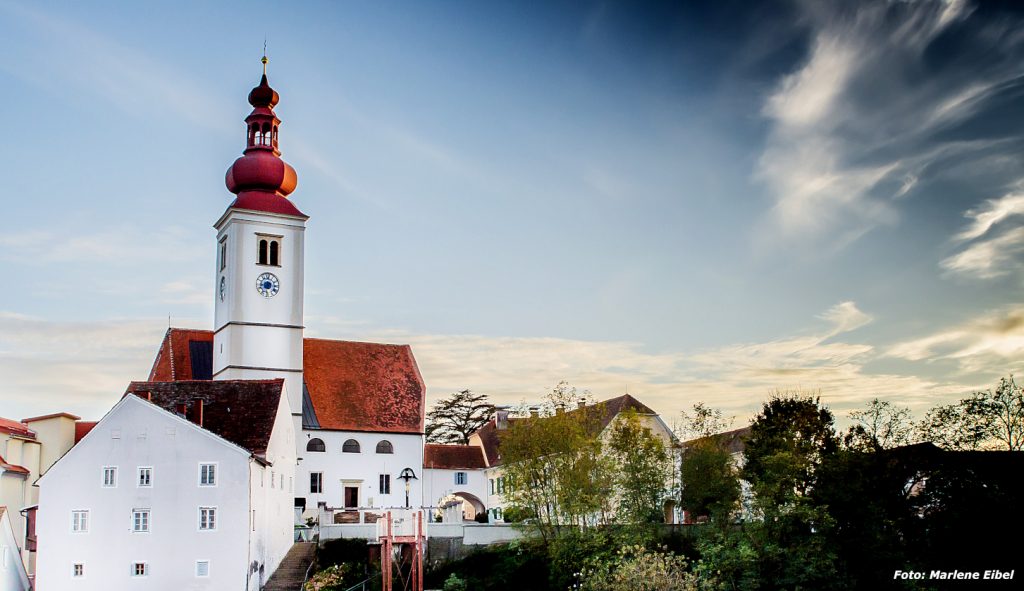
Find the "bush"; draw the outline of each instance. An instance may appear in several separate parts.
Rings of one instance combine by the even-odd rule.
[[[641,545],[622,547],[613,559],[593,559],[580,574],[580,583],[579,588],[585,591],[697,591],[696,576],[686,571],[686,558],[663,551],[659,552],[648,550]]]
[[[488,514],[484,512],[476,513],[475,520],[478,523],[489,523]]]
[[[444,583],[443,591],[467,591],[467,587],[466,582],[454,573],[452,573]]]
[[[303,591],[332,591],[345,589],[348,585],[347,580],[350,578],[351,564],[342,564],[340,565],[333,565],[312,575],[303,587]]]
[[[474,552],[462,559],[428,567],[425,578],[425,588],[442,588],[453,573],[473,591],[548,591],[549,565],[544,547],[533,541],[527,540],[488,546]]]

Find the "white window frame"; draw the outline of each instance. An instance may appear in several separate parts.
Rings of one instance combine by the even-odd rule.
[[[464,486],[468,484],[468,473],[463,471],[455,471],[454,483],[455,485]]]
[[[137,476],[136,480],[137,488],[153,488],[154,470],[152,466],[138,466],[136,471]],[[146,484],[142,483],[143,470],[148,470],[148,478]]]
[[[132,508],[131,529],[132,533],[150,533],[152,524],[151,509],[147,508]],[[145,529],[136,529],[137,522],[140,526],[144,525]],[[136,516],[143,516],[141,520],[136,520]]]
[[[391,474],[379,474],[378,482],[379,486],[379,493],[382,495],[391,495]]]
[[[198,512],[198,519],[197,530],[202,532],[217,531],[218,522],[217,515],[218,511],[216,506],[200,506]],[[212,519],[207,518],[207,522],[212,522],[212,527],[204,527],[204,511],[209,511],[212,515]]]
[[[310,494],[323,494],[323,471],[317,472],[310,472]],[[317,476],[316,489],[314,491],[313,481],[313,476]]]
[[[89,533],[90,509],[76,509],[72,511],[71,526],[71,532],[77,534]]]
[[[104,466],[101,471],[101,488],[117,488],[118,472],[117,466]],[[110,484],[107,483],[107,474],[109,470],[113,477]]]
[[[197,559],[195,565],[195,574],[196,578],[210,578],[210,559]],[[200,564],[205,564],[206,568],[206,574],[200,574]]]
[[[85,578],[84,562],[77,562],[72,564],[72,570],[71,577],[75,579],[80,579]],[[76,572],[79,568],[81,572]]]
[[[148,562],[144,561],[133,561],[131,568],[131,574],[132,578],[144,578],[149,576]],[[138,573],[138,566],[141,565],[143,569],[142,575]]]
[[[218,478],[219,467],[218,462],[199,462],[198,477],[198,486],[205,488],[214,488],[218,486],[217,482]],[[203,482],[204,475],[203,472],[206,467],[212,468],[212,476],[213,474],[212,482],[206,483]]]

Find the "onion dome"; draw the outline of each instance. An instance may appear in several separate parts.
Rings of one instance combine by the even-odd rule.
[[[242,155],[231,165],[226,174],[226,187],[238,196],[229,208],[266,212],[307,218],[286,197],[296,188],[297,178],[295,170],[280,158],[278,146],[278,129],[281,122],[272,110],[279,100],[279,94],[270,87],[266,73],[267,57],[262,58],[264,72],[259,85],[249,93],[248,100],[254,109],[246,119],[246,147]]]

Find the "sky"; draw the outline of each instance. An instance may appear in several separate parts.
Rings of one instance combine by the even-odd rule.
[[[243,149],[246,94],[258,82],[266,40],[271,84],[280,94],[281,154],[299,173],[292,199],[306,214],[306,336],[411,344],[427,386],[428,402],[466,387],[506,404],[537,400],[562,380],[601,399],[629,392],[670,420],[700,400],[745,422],[774,391],[818,392],[840,419],[875,397],[910,407],[917,416],[1020,370],[1024,339],[1024,12],[1012,2],[927,1],[847,2],[792,1],[483,3],[479,2],[146,2],[0,2],[0,85],[4,98],[0,251],[0,416],[19,418],[64,410],[96,419],[115,403],[130,380],[145,379],[167,326],[213,328],[215,223],[233,197],[224,187],[224,172]]]

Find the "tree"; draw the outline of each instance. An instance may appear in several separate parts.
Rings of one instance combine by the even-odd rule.
[[[687,563],[684,557],[665,552],[651,551],[639,545],[622,547],[615,557],[609,560],[591,560],[589,565],[583,569],[580,575],[581,582],[578,588],[588,591],[697,591],[697,577],[692,573],[688,572]]]
[[[741,487],[737,470],[734,464],[732,454],[718,444],[714,437],[700,439],[687,445],[682,454],[681,471],[681,486],[680,502],[682,509],[695,516],[707,516],[715,523],[728,523],[731,516],[738,506],[741,494]]]
[[[485,394],[476,394],[467,389],[452,394],[436,402],[427,415],[425,434],[427,442],[436,443],[468,445],[470,435],[486,424],[495,409]]]
[[[913,431],[910,410],[879,399],[873,398],[866,409],[851,412],[848,417],[855,422],[848,430],[844,438],[845,447],[857,451],[878,451],[911,443],[911,435]]]
[[[670,460],[664,442],[642,423],[639,415],[632,409],[621,415],[613,424],[608,442],[609,453],[614,463],[615,475],[615,494],[617,502],[616,521],[628,523],[659,523],[663,521],[663,503],[666,496],[666,487],[670,473]]]
[[[970,396],[955,403],[934,407],[917,426],[919,438],[951,450],[1003,449],[1010,451],[1024,450],[1024,389],[1015,383],[1014,376],[1001,378],[995,390],[976,391]]]
[[[707,437],[720,433],[729,429],[734,421],[732,417],[726,419],[720,409],[714,409],[706,406],[704,402],[698,402],[692,406],[692,412],[681,411],[680,420],[675,429],[677,435],[681,441],[686,441],[691,439]]]

